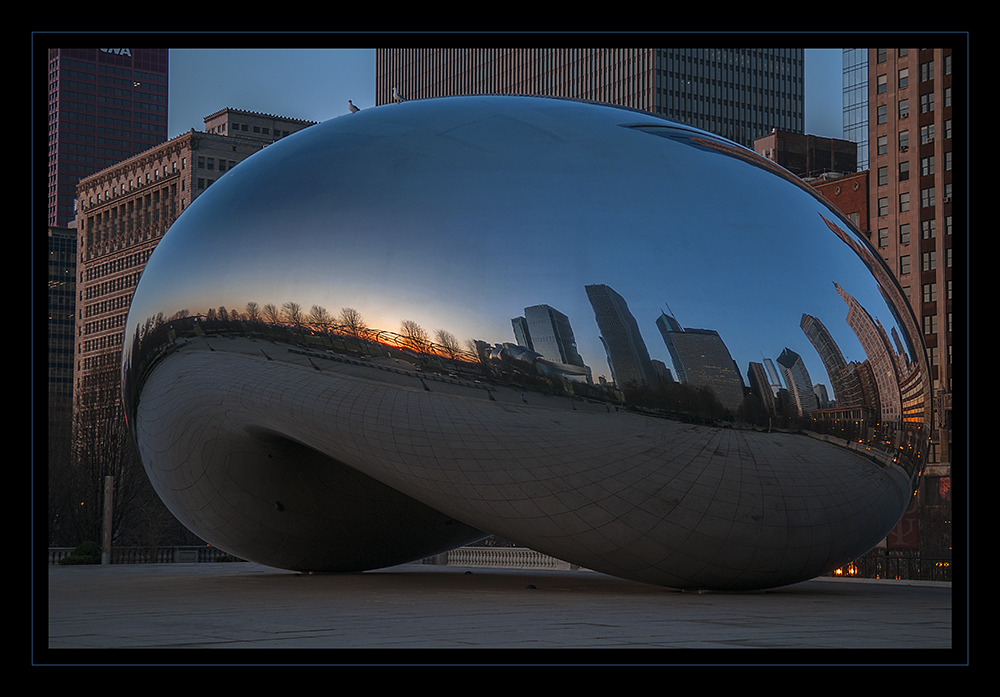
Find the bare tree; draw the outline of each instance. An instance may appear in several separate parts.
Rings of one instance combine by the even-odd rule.
[[[325,307],[317,305],[313,305],[309,314],[309,322],[312,327],[320,331],[329,338],[329,332],[333,324],[333,317]]]
[[[429,335],[420,325],[411,320],[402,320],[401,324],[400,335],[417,351],[424,351],[426,346],[429,342]]]
[[[145,482],[145,476],[125,420],[121,400],[121,387],[116,369],[89,375],[78,392],[74,413],[73,436],[72,498],[80,503],[70,511],[56,513],[61,517],[66,516],[62,524],[73,529],[78,542],[89,540],[99,542],[101,538],[104,482],[106,476],[114,476],[112,534],[119,535],[126,529],[129,518],[134,515],[134,504],[139,489]]]
[[[350,307],[345,307],[341,309],[339,318],[340,324],[344,327],[348,334],[357,340],[368,329],[365,325],[363,317],[359,311]]]
[[[435,336],[437,344],[442,348],[449,357],[453,360],[460,354],[462,350],[458,340],[453,334],[443,329],[438,329]]]
[[[268,322],[276,325],[281,323],[280,314],[278,308],[272,303],[267,303],[264,307],[264,316]]]
[[[261,317],[261,311],[257,303],[253,301],[249,301],[246,305],[247,320],[256,323],[260,321]]]

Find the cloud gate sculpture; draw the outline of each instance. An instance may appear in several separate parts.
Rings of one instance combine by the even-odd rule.
[[[926,456],[929,382],[922,339],[902,290],[864,236],[809,186],[757,154],[717,136],[637,111],[571,100],[534,97],[458,97],[391,104],[333,118],[269,146],[224,174],[179,217],[152,254],[136,289],[126,327],[122,373],[127,419],[151,482],[170,510],[199,537],[238,556],[277,568],[307,571],[364,571],[420,559],[493,534],[595,571],[679,589],[763,589],[804,581],[842,566],[879,543],[900,519],[912,497]]]

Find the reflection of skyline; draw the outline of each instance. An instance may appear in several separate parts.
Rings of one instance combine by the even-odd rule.
[[[297,151],[288,143],[259,154],[256,167],[262,183],[221,179],[180,218],[154,255],[139,300],[149,308],[159,292],[155,282],[171,285],[164,296],[204,313],[206,297],[226,307],[242,307],[248,300],[358,306],[373,326],[394,332],[403,318],[413,318],[432,333],[447,329],[464,346],[474,339],[496,345],[509,340],[511,318],[525,307],[546,303],[572,321],[577,353],[596,379],[604,372],[625,383],[609,366],[612,350],[584,289],[587,282],[606,281],[627,304],[636,325],[637,373],[645,384],[656,384],[668,365],[682,381],[685,367],[672,357],[655,324],[666,297],[687,326],[712,327],[740,368],[740,382],[746,383],[750,360],[765,353],[764,371],[786,344],[803,358],[814,378],[825,371],[796,328],[802,313],[828,317],[838,303],[810,297],[805,307],[804,292],[818,287],[817,273],[851,280],[868,250],[812,190],[753,153],[654,119],[622,128],[618,120],[605,136],[618,157],[607,172],[554,166],[552,158],[540,159],[513,181],[505,175],[513,161],[507,148],[493,156],[491,130],[461,122],[465,140],[439,139],[437,131],[413,135],[414,153],[428,156],[426,170],[385,181],[386,166],[399,152],[352,132],[363,121],[341,119],[303,131]],[[329,154],[371,152],[350,174],[325,169]],[[828,323],[850,365],[860,349],[854,335]],[[287,160],[286,177],[272,182],[264,173]],[[874,308],[875,293],[850,289],[865,305]],[[456,177],[463,166],[474,166],[481,178]],[[534,139],[528,152],[563,145]],[[523,129],[536,122],[520,115],[510,123]],[[239,236],[209,235],[202,231],[229,229]],[[869,258],[863,265],[878,276],[879,265]],[[880,305],[871,312],[885,320],[890,314]],[[892,302],[874,282],[880,303]],[[265,182],[280,189],[262,197]],[[565,362],[544,350],[538,352],[554,362]],[[399,111],[375,110],[386,119]],[[621,221],[635,225],[626,237]],[[641,218],[629,218],[627,211],[644,211]],[[831,379],[833,399],[843,398]],[[587,162],[574,148],[574,162]],[[649,182],[670,181],[665,189]],[[580,205],[583,197],[599,205]],[[252,179],[253,167],[240,175]]]
[[[799,326],[820,360],[830,385],[814,384],[802,352],[784,345],[779,357],[747,362],[746,381],[718,330],[685,328],[672,316],[661,311],[655,322],[679,383],[710,388],[723,405],[734,414],[749,393],[757,394],[769,413],[779,412],[788,399],[799,416],[806,416],[817,409],[863,407],[886,422],[899,420],[903,411],[901,385],[906,384],[914,418],[918,410],[919,385],[911,377],[917,368],[906,356],[895,326],[889,332],[837,283],[832,284],[849,309],[845,322],[867,356],[860,362],[847,359],[829,330],[818,317],[802,312]],[[450,341],[423,340],[425,349],[414,343],[405,331],[364,327],[363,333],[369,340],[391,346],[405,346],[441,356],[464,354],[466,361],[480,351],[477,346],[489,347],[488,357],[532,364],[537,374],[592,383],[591,370],[580,353],[569,316],[547,304],[525,306],[523,315],[510,319],[516,343],[498,341],[495,335],[475,336],[462,341],[444,327],[432,331],[435,337],[450,337]],[[674,379],[664,362],[651,358],[641,332],[641,325],[634,317],[625,298],[607,284],[584,285],[615,385],[621,389],[632,383],[653,388]],[[271,322],[344,332],[346,326],[333,322],[324,327],[308,315],[296,320],[273,315]],[[248,312],[222,307],[208,309],[207,318],[253,319]],[[826,393],[834,404],[825,404]],[[277,307],[274,302],[261,307]]]

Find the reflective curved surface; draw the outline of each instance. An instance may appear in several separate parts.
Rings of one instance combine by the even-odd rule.
[[[387,105],[335,118],[269,146],[224,175],[182,214],[152,254],[133,298],[123,359],[123,386],[130,425],[152,484],[176,516],[204,539],[242,557],[284,569],[358,571],[416,559],[494,534],[578,565],[622,577],[676,588],[749,589],[794,584],[841,566],[879,543],[901,517],[915,489],[927,449],[928,373],[920,334],[900,289],[866,239],[807,185],[753,152],[710,134],[636,111],[567,100],[527,97],[457,97]]]

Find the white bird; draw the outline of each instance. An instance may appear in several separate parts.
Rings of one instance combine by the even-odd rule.
[[[402,97],[394,86],[392,89],[392,96],[395,103],[399,103],[404,101],[403,95]]]
[[[351,113],[359,112],[359,108],[352,104],[354,103],[349,98],[348,103],[349,109]]]

